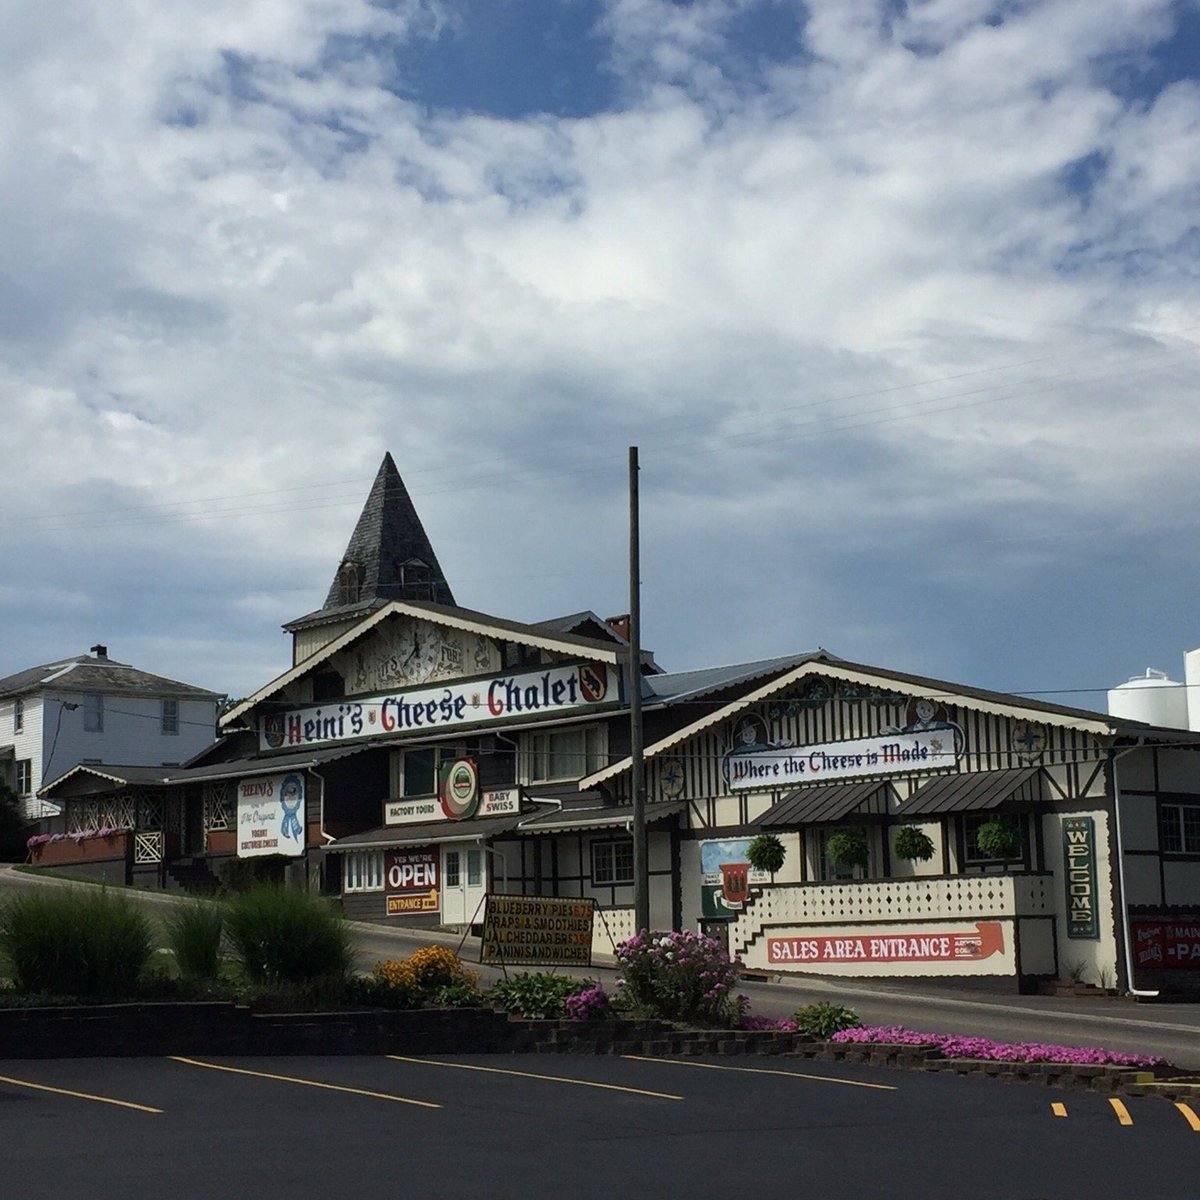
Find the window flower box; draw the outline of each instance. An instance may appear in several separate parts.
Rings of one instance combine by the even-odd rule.
[[[128,858],[131,853],[131,833],[127,830],[113,830],[70,835],[43,835],[30,839],[28,845],[31,864],[40,866],[54,865],[104,859]]]

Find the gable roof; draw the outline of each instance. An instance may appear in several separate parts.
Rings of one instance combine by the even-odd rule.
[[[221,717],[219,723],[223,727],[230,725],[254,707],[350,645],[393,615],[405,615],[464,631],[502,639],[564,655],[618,665],[622,660],[621,648],[610,642],[563,634],[548,634],[536,627],[455,606],[407,601],[389,601],[364,617],[350,629],[267,684]]]
[[[220,700],[222,694],[144,671],[97,654],[84,654],[75,657],[31,668],[0,679],[0,696],[17,696],[50,689],[77,693],[163,696],[178,698]]]
[[[821,654],[802,657],[798,665],[767,680],[763,685],[723,705],[718,705],[699,719],[675,731],[644,749],[644,758],[655,757],[682,742],[783,691],[810,675],[821,675],[870,686],[900,686],[912,697],[924,696],[946,702],[967,702],[978,711],[1077,729],[1099,737],[1138,736],[1159,732],[1200,744],[1200,735],[1183,730],[1162,730],[1143,723],[1110,717],[1098,712],[1059,705],[846,661]],[[630,769],[631,759],[627,757],[578,782],[581,788],[597,786]],[[658,682],[652,678],[644,682]]]

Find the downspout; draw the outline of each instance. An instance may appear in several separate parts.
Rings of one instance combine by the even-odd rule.
[[[1135,744],[1118,753],[1110,749],[1110,760],[1112,772],[1113,802],[1113,815],[1116,837],[1118,888],[1128,994],[1138,997],[1153,998],[1159,996],[1159,991],[1134,988],[1132,943],[1129,920],[1124,867],[1124,852],[1120,808],[1120,790],[1117,765],[1118,760],[1138,749],[1143,748],[1145,739],[1140,736]]]

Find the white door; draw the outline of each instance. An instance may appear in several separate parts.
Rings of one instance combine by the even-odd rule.
[[[486,882],[483,849],[477,844],[448,844],[442,850],[442,923],[450,925],[464,925],[482,921],[482,902],[486,892]]]

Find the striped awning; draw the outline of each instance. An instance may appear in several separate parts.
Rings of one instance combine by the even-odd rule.
[[[934,778],[915,791],[900,807],[898,817],[993,810],[1008,802],[1033,804],[1042,799],[1040,768],[1030,767],[991,772],[957,773]]]
[[[814,786],[801,789],[786,796],[764,814],[758,823],[765,827],[791,827],[802,825],[834,823],[854,813],[865,815],[885,815],[888,811],[889,799],[893,792],[892,785],[885,781],[874,780],[863,782]]]

